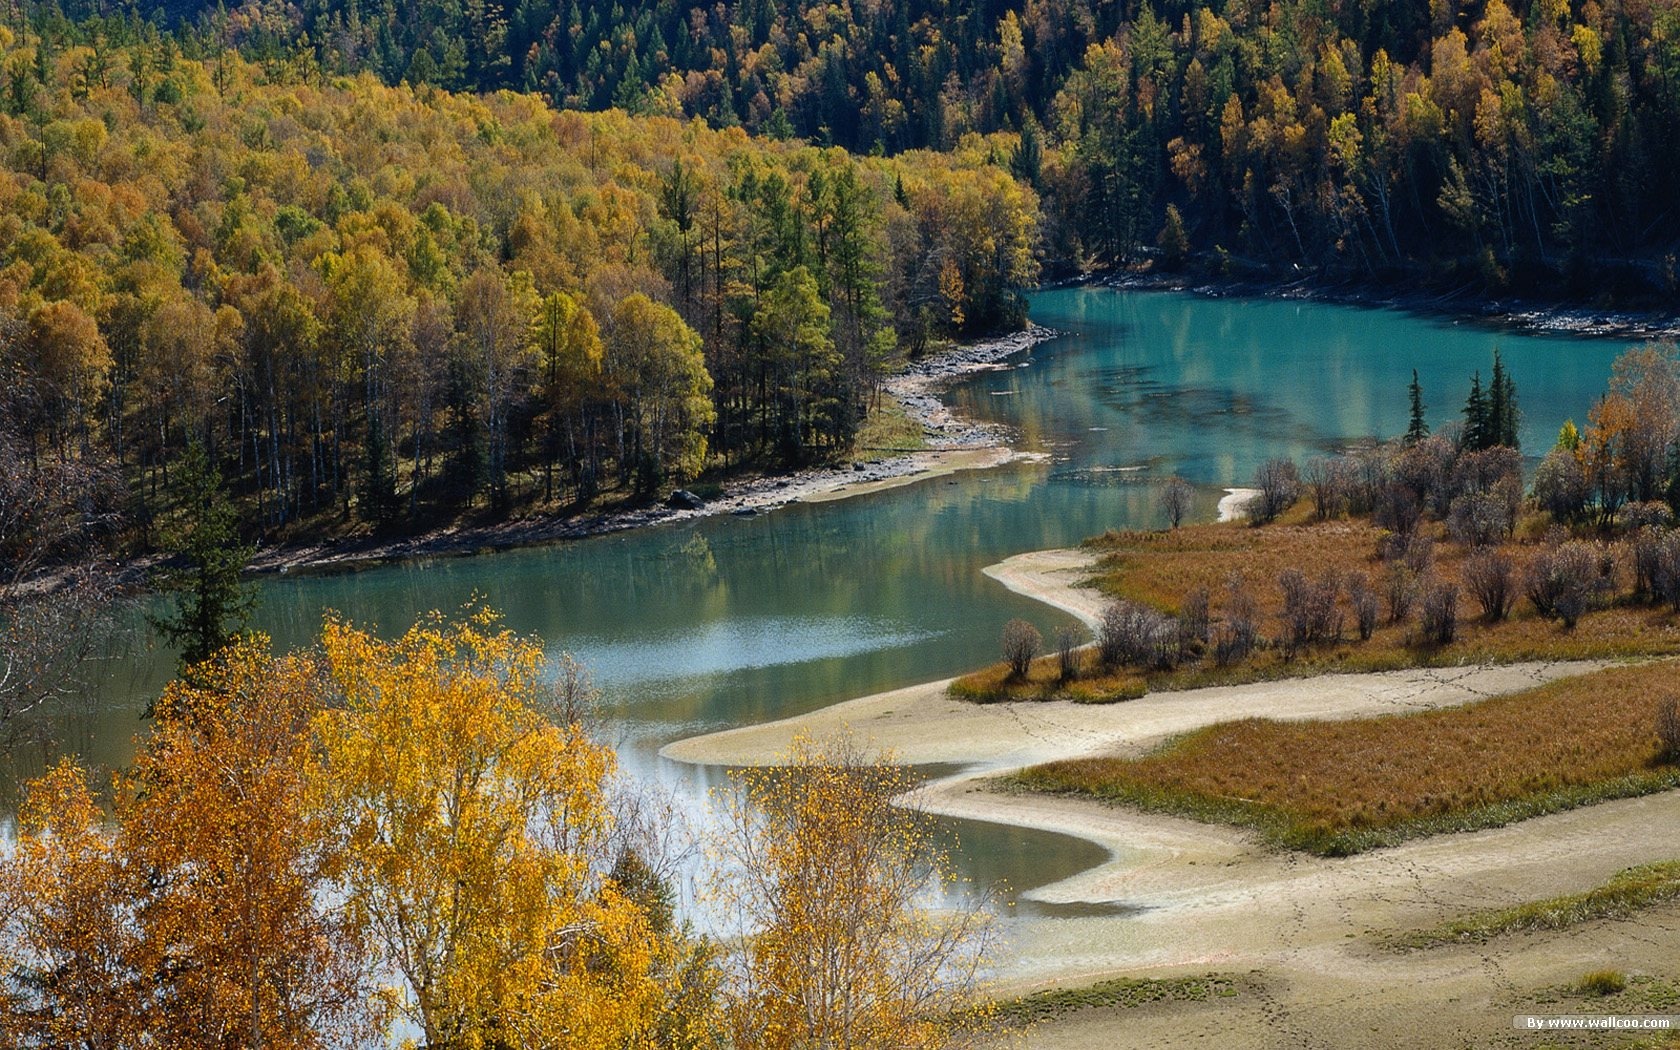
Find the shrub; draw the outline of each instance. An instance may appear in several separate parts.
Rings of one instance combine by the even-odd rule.
[[[1516,596],[1515,570],[1511,559],[1503,552],[1491,547],[1484,547],[1474,552],[1465,560],[1462,571],[1464,583],[1481,608],[1484,617],[1489,623],[1505,619]]]
[[[1348,498],[1348,510],[1354,514],[1371,514],[1375,509],[1382,491],[1392,481],[1392,460],[1396,450],[1391,444],[1358,449],[1350,456],[1353,479]]]
[[[1649,586],[1653,596],[1656,600],[1667,604],[1676,611],[1680,613],[1680,531],[1666,530],[1661,532],[1652,545]]]
[[[1574,522],[1584,515],[1591,494],[1591,484],[1584,465],[1573,451],[1556,447],[1544,457],[1536,470],[1533,491],[1537,502],[1559,523]]]
[[[1490,545],[1509,535],[1513,527],[1513,522],[1504,500],[1490,492],[1470,492],[1453,499],[1448,518],[1448,529],[1456,540],[1468,546],[1479,547]]]
[[[1356,573],[1350,576],[1347,587],[1349,600],[1354,616],[1356,628],[1361,641],[1369,640],[1374,632],[1380,610],[1379,598],[1365,573]]]
[[[1287,658],[1291,658],[1304,647],[1340,636],[1342,623],[1337,601],[1340,588],[1339,578],[1333,571],[1316,581],[1311,581],[1299,570],[1291,568],[1283,571],[1278,578],[1283,594],[1283,601],[1280,614],[1284,630],[1281,640]]]
[[[1257,494],[1248,501],[1245,510],[1255,524],[1269,523],[1291,507],[1300,498],[1300,479],[1295,463],[1287,458],[1274,458],[1263,463],[1255,472],[1254,483]]]
[[[1042,647],[1043,639],[1037,628],[1022,619],[1012,619],[1005,624],[1002,632],[1001,643],[1004,660],[1009,668],[1011,677],[1019,679],[1026,677],[1032,662]]]
[[[1397,563],[1390,566],[1384,577],[1384,595],[1387,603],[1389,624],[1397,624],[1406,620],[1417,596],[1417,574],[1403,563]]]
[[[1476,493],[1491,494],[1507,481],[1515,480],[1520,485],[1522,474],[1522,458],[1517,450],[1503,446],[1467,451],[1460,454],[1453,466],[1453,484],[1456,494]]]
[[[1193,490],[1190,484],[1182,478],[1175,476],[1168,479],[1164,484],[1161,495],[1161,503],[1171,528],[1177,529],[1188,514],[1193,500]]]
[[[1106,608],[1098,629],[1098,657],[1104,667],[1110,669],[1120,666],[1144,666],[1166,669],[1176,664],[1178,656],[1178,625],[1176,620],[1156,610],[1135,602],[1121,600],[1112,603]]]
[[[1606,566],[1601,551],[1593,545],[1578,541],[1569,541],[1540,552],[1532,560],[1527,573],[1526,592],[1540,614],[1547,619],[1560,619],[1566,629],[1573,627],[1599,596],[1613,585],[1613,577],[1604,571],[1608,567],[1613,573],[1613,565]]]
[[[1456,639],[1458,587],[1446,581],[1432,581],[1422,588],[1420,600],[1420,629],[1423,640],[1428,643],[1443,645],[1452,643]]]
[[[1437,433],[1404,450],[1397,458],[1395,466],[1395,478],[1410,490],[1417,499],[1438,515],[1444,517],[1453,494],[1452,469],[1458,453],[1454,443]]]
[[[1398,482],[1391,482],[1377,489],[1373,510],[1373,520],[1376,525],[1402,537],[1412,535],[1421,517],[1422,506],[1418,498],[1408,486]]]
[[[1058,674],[1058,681],[1068,682],[1077,676],[1078,668],[1077,664],[1078,634],[1072,628],[1064,626],[1059,628],[1056,633],[1056,643]]]
[[[1224,619],[1215,642],[1215,662],[1221,666],[1227,666],[1245,659],[1254,652],[1258,642],[1257,606],[1241,577],[1234,575],[1227,580],[1227,599]]]
[[[1674,516],[1672,509],[1666,503],[1659,501],[1648,501],[1628,504],[1621,512],[1621,518],[1626,528],[1631,532],[1651,527],[1666,528],[1673,524]]]
[[[1674,698],[1670,697],[1660,701],[1657,712],[1656,727],[1659,743],[1659,755],[1661,762],[1680,762],[1680,707]]]
[[[1186,653],[1198,651],[1206,646],[1209,640],[1210,596],[1207,587],[1196,587],[1187,594],[1182,602],[1178,618],[1179,648]]]
[[[1321,521],[1333,519],[1341,515],[1349,502],[1349,496],[1355,484],[1355,466],[1346,458],[1316,458],[1308,461],[1302,477],[1313,498],[1315,518]]]

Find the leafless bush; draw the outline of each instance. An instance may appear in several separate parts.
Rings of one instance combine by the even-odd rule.
[[[1666,528],[1672,525],[1674,521],[1673,511],[1667,504],[1660,501],[1647,501],[1628,504],[1621,512],[1621,518],[1624,525],[1629,531],[1636,531],[1651,527]]]
[[[1680,708],[1673,697],[1661,699],[1657,711],[1656,728],[1659,741],[1659,755],[1661,762],[1680,762]]]
[[[1456,494],[1476,493],[1491,494],[1508,480],[1515,479],[1519,484],[1522,476],[1522,461],[1520,453],[1509,447],[1501,446],[1482,450],[1471,450],[1461,453],[1453,465],[1453,485]]]
[[[1453,466],[1458,454],[1453,442],[1442,434],[1435,434],[1406,449],[1396,458],[1395,473],[1396,479],[1410,490],[1418,500],[1439,516],[1445,516],[1453,492],[1452,477]]]
[[[1177,661],[1178,624],[1176,620],[1156,610],[1135,602],[1121,600],[1112,603],[1106,608],[1099,626],[1097,639],[1099,659],[1105,668],[1123,666],[1172,667]]]
[[[1291,507],[1300,497],[1300,477],[1294,462],[1286,458],[1274,458],[1263,463],[1254,474],[1254,484],[1257,494],[1248,501],[1245,509],[1251,521],[1257,524],[1269,523]]]
[[[1168,519],[1171,528],[1177,529],[1188,514],[1192,504],[1194,491],[1191,485],[1181,477],[1173,476],[1164,483],[1161,493],[1161,505]]]
[[[1215,639],[1215,662],[1221,666],[1227,666],[1245,659],[1255,650],[1258,640],[1257,606],[1243,579],[1233,574],[1227,581],[1227,596],[1223,621]]]
[[[1392,481],[1392,461],[1397,452],[1393,445],[1381,445],[1357,449],[1352,455],[1353,483],[1349,493],[1348,510],[1354,514],[1368,514],[1374,512],[1380,493]]]
[[[1339,517],[1345,509],[1356,478],[1354,465],[1345,458],[1315,458],[1307,462],[1302,477],[1313,499],[1315,518],[1321,521]]]
[[[1411,536],[1421,518],[1422,507],[1416,495],[1406,485],[1392,481],[1378,490],[1373,510],[1373,520],[1376,525],[1402,537]]]
[[[1042,648],[1043,637],[1035,626],[1021,619],[1012,619],[1006,623],[1002,631],[1001,644],[1004,660],[1009,668],[1011,677],[1018,679],[1026,677],[1033,660]]]
[[[1458,591],[1457,586],[1444,581],[1432,580],[1423,587],[1420,600],[1420,633],[1425,642],[1442,645],[1449,644],[1456,638]]]
[[[1572,628],[1601,594],[1613,586],[1613,575],[1605,573],[1604,553],[1594,545],[1578,541],[1570,541],[1537,553],[1531,562],[1526,576],[1526,593],[1543,617],[1561,620],[1565,628]],[[1613,562],[1609,567],[1613,574]]]
[[[1652,547],[1649,586],[1652,595],[1657,601],[1667,604],[1676,611],[1680,613],[1680,530],[1664,530],[1656,535]]]
[[[1077,665],[1078,633],[1071,628],[1064,626],[1058,629],[1055,635],[1058,672],[1058,680],[1064,682],[1070,681],[1077,676],[1078,667]]]
[[[1396,624],[1404,622],[1409,615],[1418,593],[1418,575],[1402,562],[1390,565],[1384,576],[1383,583],[1389,623]]]
[[[1280,613],[1284,632],[1280,640],[1287,658],[1291,658],[1302,649],[1313,644],[1339,637],[1342,625],[1340,612],[1337,605],[1341,582],[1333,571],[1313,582],[1298,570],[1291,568],[1283,571],[1278,578],[1284,596]]]
[[[1452,501],[1448,518],[1448,529],[1456,540],[1468,546],[1479,547],[1495,543],[1511,533],[1513,524],[1508,507],[1503,499],[1491,492],[1473,491],[1459,496]]]
[[[1179,648],[1186,654],[1199,651],[1207,645],[1209,638],[1210,608],[1210,596],[1207,587],[1197,587],[1190,591],[1183,600],[1178,617]]]
[[[1573,451],[1557,447],[1545,456],[1536,470],[1534,482],[1534,494],[1538,503],[1559,523],[1576,521],[1583,517],[1590,499],[1592,485],[1584,465]]]
[[[1491,623],[1505,619],[1517,593],[1514,566],[1509,556],[1493,547],[1483,547],[1472,553],[1464,562],[1462,573],[1466,586],[1481,608],[1485,619]]]
[[[1403,564],[1415,574],[1420,576],[1428,573],[1434,566],[1434,541],[1432,537],[1419,533],[1404,534],[1385,531],[1379,538],[1377,546],[1377,555],[1383,562]]]
[[[1348,578],[1347,588],[1350,605],[1353,611],[1356,628],[1361,641],[1369,640],[1374,632],[1379,615],[1380,607],[1378,596],[1371,586],[1368,576],[1363,573],[1354,573]]]

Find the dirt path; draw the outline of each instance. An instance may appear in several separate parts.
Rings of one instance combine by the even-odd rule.
[[[773,763],[795,733],[848,730],[912,763],[966,763],[965,771],[929,786],[922,801],[932,812],[1054,831],[1095,841],[1111,852],[1108,863],[1027,895],[1044,901],[1124,904],[1126,914],[1015,920],[1002,976],[1002,992],[1087,983],[1106,976],[1218,971],[1246,975],[1244,991],[1231,1001],[1080,1013],[1034,1030],[1029,1045],[1056,1048],[1189,1046],[1205,1039],[1220,1047],[1419,1046],[1541,1045],[1534,1035],[1512,1029],[1513,1012],[1562,1012],[1534,1005],[1538,990],[1567,984],[1595,967],[1671,972],[1680,947],[1680,907],[1660,909],[1634,923],[1598,923],[1566,933],[1502,938],[1489,945],[1396,954],[1375,946],[1375,934],[1425,927],[1472,910],[1586,890],[1628,866],[1680,856],[1671,831],[1680,826],[1680,792],[1613,802],[1481,832],[1434,837],[1345,859],[1326,859],[1268,849],[1244,831],[1122,809],[1087,800],[1001,793],[989,783],[994,774],[1052,758],[1143,750],[1176,733],[1235,717],[1344,718],[1454,705],[1601,667],[1580,661],[1350,675],[1156,694],[1122,704],[1092,706],[1058,702],[976,705],[950,700],[941,681],[862,698],[804,716],[673,743],[663,753],[689,763]],[[1008,585],[1084,617],[1095,599],[1077,585],[1089,571],[1089,555],[1075,551],[1020,556],[987,571]]]

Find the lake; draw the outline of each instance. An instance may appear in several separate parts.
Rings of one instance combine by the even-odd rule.
[[[1545,452],[1566,416],[1582,422],[1625,342],[1531,335],[1403,312],[1308,302],[1078,288],[1034,294],[1033,319],[1063,333],[1006,370],[979,374],[954,385],[947,397],[961,412],[1016,428],[1019,446],[1047,458],[927,481],[846,500],[788,507],[755,518],[716,517],[494,555],[417,561],[336,575],[265,578],[256,622],[281,648],[308,643],[327,609],[396,632],[430,609],[454,609],[480,595],[520,632],[532,632],[584,662],[604,694],[605,730],[631,772],[693,796],[709,779],[657,757],[659,746],[686,735],[790,715],[849,698],[959,673],[996,658],[999,629],[1012,616],[1034,621],[1047,634],[1071,619],[1003,589],[980,569],[1021,551],[1071,545],[1108,528],[1163,524],[1149,480],[1178,473],[1198,486],[1197,517],[1210,517],[1223,487],[1244,484],[1261,461],[1274,456],[1310,457],[1405,429],[1412,369],[1417,369],[1434,427],[1457,419],[1475,369],[1487,377],[1497,348],[1513,376],[1523,413],[1522,442],[1530,456]],[[58,739],[95,762],[123,762],[141,710],[169,676],[174,661],[136,630],[113,651],[101,694],[58,721]],[[1018,888],[1093,862],[1089,844],[977,826],[964,829],[964,873],[981,881],[1004,875]],[[46,749],[24,749],[18,768],[38,769]]]

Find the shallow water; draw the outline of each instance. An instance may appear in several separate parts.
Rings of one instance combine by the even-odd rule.
[[[477,595],[504,612],[509,624],[585,661],[604,693],[606,728],[628,768],[693,798],[706,779],[656,757],[662,743],[703,731],[782,717],[845,699],[953,674],[995,658],[998,630],[1010,617],[1025,617],[1048,632],[1071,619],[1010,592],[979,570],[1017,552],[1073,544],[1106,528],[1162,524],[1149,479],[1179,473],[1199,486],[1197,515],[1211,518],[1221,487],[1245,483],[1261,460],[1278,455],[1306,457],[1405,429],[1411,369],[1418,369],[1433,425],[1454,421],[1475,369],[1487,376],[1495,347],[1503,352],[1524,410],[1522,441],[1530,454],[1547,449],[1565,416],[1583,420],[1624,342],[1520,334],[1393,311],[1275,300],[1214,299],[1185,294],[1071,288],[1033,296],[1033,317],[1067,335],[1035,348],[1019,367],[976,375],[953,388],[948,398],[964,412],[1017,427],[1021,448],[1048,453],[1048,460],[969,472],[836,502],[793,506],[754,518],[716,517],[552,546],[467,558],[425,560],[338,575],[265,579],[256,624],[284,647],[308,642],[327,608],[387,630],[400,629],[425,610],[457,608]],[[99,763],[123,762],[141,709],[172,671],[172,655],[156,651],[139,627],[114,647],[104,690],[56,725],[64,745]],[[1104,852],[1077,840],[973,825],[964,836],[964,873],[980,884],[1003,877],[1020,890],[1101,860]],[[15,757],[19,771],[38,769],[49,749],[26,748]]]

